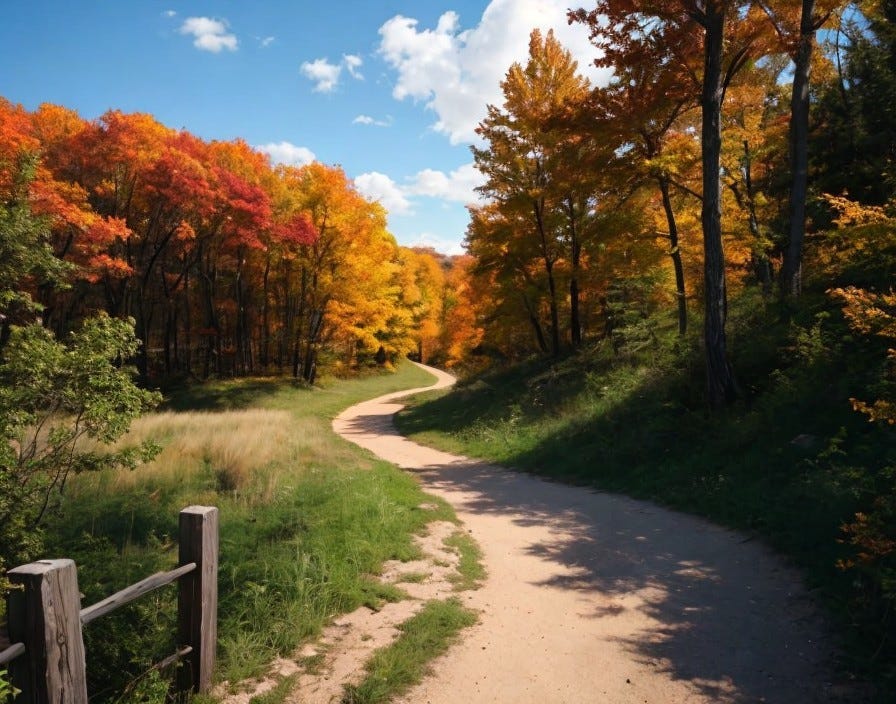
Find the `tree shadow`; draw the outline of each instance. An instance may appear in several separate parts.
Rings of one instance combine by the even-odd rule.
[[[528,544],[527,552],[561,567],[557,575],[536,585],[600,595],[587,618],[615,619],[634,608],[651,626],[614,640],[637,662],[687,684],[700,696],[721,703],[846,701],[833,696],[827,679],[833,671],[834,653],[828,646],[814,602],[803,589],[799,575],[760,543],[697,518],[667,511],[650,503],[553,482],[431,450],[432,464],[411,468],[430,491],[450,493],[459,511],[509,516],[517,526],[547,528],[552,538]],[[388,415],[363,415],[347,423],[349,432],[369,437],[385,434],[391,442],[400,441]]]
[[[303,386],[303,383],[291,379],[277,378],[252,378],[227,381],[216,381],[195,384],[175,389],[167,394],[161,408],[165,410],[182,412],[191,411],[226,411],[248,409],[273,396],[286,386]]]

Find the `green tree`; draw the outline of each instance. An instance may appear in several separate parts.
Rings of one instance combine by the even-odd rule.
[[[883,0],[866,9],[867,20],[860,23],[845,22],[838,34],[837,46],[846,45],[841,56],[838,52],[837,63],[840,70],[835,80],[822,87],[814,111],[815,128],[811,137],[812,171],[818,192],[846,195],[865,205],[884,205],[896,195],[896,63],[896,0]]]
[[[29,187],[32,182],[36,166],[36,158],[29,156],[23,156],[13,174],[12,187],[0,204],[0,348],[8,340],[10,325],[32,323],[41,308],[33,299],[30,292],[38,286],[48,284],[63,285],[63,277],[70,267],[55,257],[48,241],[48,220],[33,215],[29,203]]]
[[[123,364],[139,350],[132,320],[116,320],[104,315],[90,319],[65,343],[60,342],[35,319],[41,310],[28,291],[37,285],[58,282],[67,269],[48,249],[46,221],[33,215],[28,204],[28,188],[35,160],[25,158],[10,195],[0,206],[0,303],[5,341],[0,353],[0,567],[35,558],[41,549],[41,522],[63,490],[70,473],[118,465],[132,466],[153,452],[149,446],[118,451],[86,452],[78,445],[85,437],[107,444],[119,439],[134,418],[157,402],[159,395],[138,388],[132,381],[132,370]]]
[[[722,197],[720,175],[722,139],[722,109],[726,90],[737,73],[748,61],[754,36],[750,4],[737,0],[600,0],[592,11],[578,10],[570,14],[570,20],[586,23],[590,27],[592,41],[602,53],[596,63],[604,66],[627,65],[660,56],[663,65],[682,66],[683,74],[691,76],[692,87],[701,112],[702,209],[701,217],[704,251],[704,337],[708,402],[713,407],[721,407],[737,397],[738,389],[728,357],[726,329],[727,317],[727,292],[724,254],[722,244]]]
[[[559,354],[561,342],[557,264],[565,257],[573,267],[570,287],[572,342],[576,345],[580,340],[578,269],[580,265],[582,228],[579,221],[587,209],[588,188],[586,174],[579,172],[577,180],[568,177],[568,163],[576,148],[567,143],[569,132],[558,127],[558,119],[569,105],[581,103],[589,90],[588,81],[577,73],[577,64],[550,31],[544,38],[537,29],[530,36],[529,60],[525,66],[514,62],[502,83],[505,100],[503,110],[489,105],[487,116],[476,130],[487,141],[487,149],[472,148],[476,167],[488,178],[480,192],[497,202],[505,220],[527,222],[523,229],[527,236],[505,243],[510,247],[524,247],[531,251],[530,243],[535,242],[534,252],[541,264],[548,291],[550,350],[553,355]]]

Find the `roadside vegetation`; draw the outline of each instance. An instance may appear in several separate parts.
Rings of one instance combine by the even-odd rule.
[[[422,610],[399,627],[401,634],[392,644],[377,651],[366,665],[366,675],[360,684],[347,687],[340,704],[383,704],[404,693],[422,678],[432,657],[444,653],[462,629],[473,625],[477,619],[476,613],[464,607],[455,599],[444,601],[432,601],[426,604]]]
[[[670,318],[651,318],[655,340],[634,350],[616,350],[608,339],[558,359],[539,358],[462,380],[454,390],[420,394],[398,416],[398,428],[414,440],[464,455],[480,457],[543,476],[626,494],[704,516],[762,538],[806,570],[809,588],[817,590],[836,619],[848,659],[843,668],[859,675],[881,678],[893,686],[896,638],[892,610],[894,596],[887,533],[894,524],[884,502],[895,494],[896,436],[890,424],[873,423],[854,409],[850,399],[872,397],[879,390],[886,344],[854,335],[837,304],[822,293],[808,293],[799,309],[785,309],[764,300],[757,291],[745,291],[732,301],[732,348],[739,351],[734,365],[749,383],[744,400],[722,411],[708,413],[700,389],[703,372],[697,336],[680,339]]]
[[[216,505],[221,512],[221,532],[218,678],[234,683],[263,673],[274,656],[289,654],[337,614],[402,598],[400,590],[372,579],[384,561],[418,557],[411,537],[432,520],[454,519],[449,506],[422,493],[414,479],[334,436],[329,426],[333,414],[356,401],[426,383],[432,377],[407,363],[395,373],[347,381],[327,380],[322,388],[310,388],[287,381],[245,380],[207,384],[180,391],[166,402],[167,410],[142,416],[121,441],[127,444],[149,440],[162,447],[155,460],[134,470],[108,470],[73,477],[61,506],[47,526],[46,543],[49,553],[75,558],[86,605],[157,570],[170,568],[176,561],[176,528],[179,509],[190,504]],[[176,607],[174,589],[160,591],[85,628],[91,694],[95,701],[163,702],[167,682],[148,667],[173,651]]]

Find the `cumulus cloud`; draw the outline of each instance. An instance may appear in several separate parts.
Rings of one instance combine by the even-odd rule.
[[[172,18],[176,16],[177,12],[173,10],[167,10],[162,13],[164,17]]]
[[[337,86],[341,70],[341,65],[332,64],[322,57],[311,62],[304,62],[300,69],[302,74],[309,79],[315,82],[314,92],[332,92]]]
[[[341,63],[337,64],[330,63],[327,58],[319,58],[309,62],[304,62],[300,68],[302,74],[307,78],[315,82],[314,92],[331,92],[335,90],[338,84],[343,68],[347,70],[350,76],[358,80],[363,80],[363,75],[359,72],[363,62],[360,56],[348,54],[343,56]]]
[[[355,178],[355,185],[360,193],[371,200],[380,202],[390,214],[399,215],[413,214],[413,204],[412,199],[416,196],[428,197],[447,202],[467,204],[480,204],[484,201],[474,189],[485,181],[484,177],[470,162],[447,173],[439,170],[427,169],[418,172],[415,176],[405,179],[405,183],[398,183],[387,175],[377,172],[364,173]],[[366,122],[357,118],[355,122]],[[368,117],[362,115],[358,118]]]
[[[193,35],[194,39],[193,44],[197,49],[218,53],[223,49],[236,52],[238,45],[238,41],[235,35],[228,32],[226,21],[218,20],[205,17],[190,17],[185,20],[180,28],[180,33]]]
[[[390,117],[385,120],[378,120],[366,114],[361,114],[352,119],[352,124],[356,124],[369,125],[381,127],[387,127],[391,125],[392,121]]]
[[[392,95],[399,100],[407,98],[423,101],[438,116],[433,129],[448,136],[452,144],[477,141],[474,128],[485,115],[487,104],[500,105],[503,101],[500,83],[513,61],[525,62],[528,55],[528,41],[531,30],[537,27],[545,33],[550,29],[578,61],[580,71],[594,82],[606,82],[609,71],[598,71],[592,64],[595,54],[586,29],[579,25],[568,25],[566,16],[568,0],[492,0],[484,12],[478,26],[462,31],[459,15],[452,11],[444,12],[434,29],[420,28],[418,20],[400,15],[393,17],[380,27],[380,54],[397,73]]]
[[[316,159],[315,154],[310,150],[305,147],[298,146],[286,141],[275,143],[271,143],[255,146],[258,150],[268,154],[274,163],[296,166],[302,166],[312,162]]]
[[[482,202],[480,197],[474,189],[485,182],[485,177],[470,163],[459,167],[447,174],[443,171],[428,169],[418,172],[407,189],[408,193],[468,204]]]
[[[275,40],[275,36],[265,36],[267,37],[259,38],[260,47],[265,48],[271,45]]]
[[[466,254],[462,242],[456,239],[449,239],[432,233],[424,232],[417,235],[407,246],[412,247],[428,247],[450,256]]]
[[[360,72],[360,68],[363,64],[363,61],[361,57],[356,55],[349,54],[343,56],[343,64],[346,68],[352,77],[359,80],[363,80],[363,76]]]
[[[387,175],[375,171],[361,174],[354,179],[356,188],[364,197],[381,204],[390,215],[412,215],[411,204],[399,186]]]

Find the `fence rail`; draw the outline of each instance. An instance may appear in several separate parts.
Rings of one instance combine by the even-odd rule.
[[[156,573],[86,608],[81,609],[75,562],[68,559],[44,560],[15,568],[8,573],[9,582],[19,587],[9,593],[7,613],[11,645],[0,653],[0,665],[8,663],[12,684],[20,691],[15,704],[87,704],[86,667],[82,627],[154,590],[178,581],[178,650],[155,667],[167,667],[183,657],[185,664],[177,672],[177,688],[182,691],[206,692],[210,687],[214,668],[217,631],[218,512],[215,507],[191,506],[181,511],[179,519],[179,567],[171,571]]]
[[[197,566],[195,561],[167,572],[160,572],[152,575],[118,592],[91,606],[80,610],[80,617],[82,625],[86,625],[99,618],[106,615],[146,594],[173,582],[179,578],[195,570]]]

